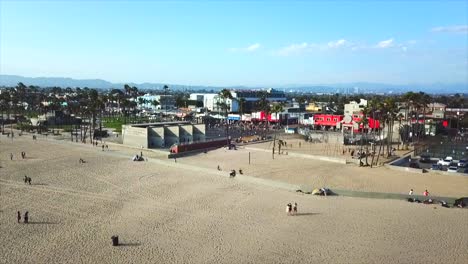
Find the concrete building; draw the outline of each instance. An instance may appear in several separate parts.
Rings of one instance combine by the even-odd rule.
[[[426,110],[427,108],[426,117],[441,119],[445,117],[446,105],[441,103],[431,103],[427,105]],[[427,113],[428,112],[430,113]]]
[[[190,94],[190,100],[196,100],[194,101],[202,102],[204,107],[205,108],[210,111],[215,112],[220,112],[224,110],[218,105],[223,102],[223,99],[218,95],[220,94],[210,93],[203,94],[199,93],[193,93],[195,94]],[[228,112],[237,112],[238,110],[239,104],[238,106],[238,101],[234,99],[226,99],[226,103],[228,106]]]
[[[154,110],[171,110],[175,108],[175,100],[173,96],[171,95],[157,95],[145,94],[145,95],[137,97],[136,102],[139,109]],[[156,106],[151,102],[156,101],[160,104]],[[140,100],[140,98],[142,99],[144,100]],[[142,101],[142,103],[139,102]]]
[[[353,116],[352,115],[361,113],[363,109],[367,106],[367,100],[363,99],[360,99],[360,102],[351,101],[350,103],[344,105],[344,113],[345,117],[347,115]]]
[[[228,106],[228,112],[239,112],[239,102],[240,98],[245,99],[244,108],[244,112],[250,112],[254,111],[256,107],[255,103],[260,100],[263,92],[266,92],[267,96],[267,100],[270,102],[284,102],[287,100],[286,96],[284,92],[271,89],[265,90],[230,90],[232,95],[233,99],[227,99],[226,102]],[[207,93],[203,94],[199,93],[195,93],[190,95],[190,100],[196,100],[203,103],[204,107],[211,111],[216,112],[220,112],[223,110],[219,108],[219,103],[223,100],[218,94],[214,93]]]
[[[122,130],[123,144],[128,146],[148,148],[168,148],[174,144],[198,142],[202,142],[206,140],[205,124],[198,124],[194,125],[189,122],[159,122],[157,123],[149,123],[141,124],[123,125]]]

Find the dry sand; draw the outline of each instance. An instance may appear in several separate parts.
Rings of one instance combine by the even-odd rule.
[[[383,168],[373,170],[282,156],[271,163],[271,154],[259,151],[252,155],[255,166],[246,167],[248,150],[229,151],[219,150],[174,161],[156,158],[157,154],[144,154],[150,157],[149,162],[131,162],[130,156],[140,152],[110,145],[110,151],[102,152],[100,148],[80,144],[47,140],[32,141],[29,137],[16,138],[13,143],[3,135],[0,140],[0,263],[313,263],[465,263],[468,258],[468,210],[443,208],[437,205],[412,204],[403,201],[338,197],[314,197],[285,190],[287,185],[266,180],[271,179],[292,183],[323,184],[352,189],[392,192],[405,191],[411,187],[417,190],[427,188],[434,193],[449,196],[466,195],[468,182],[462,177],[436,175],[398,174]],[[217,163],[225,170],[242,166],[246,174],[266,179],[258,182],[252,177],[229,179],[226,171],[217,172]],[[286,216],[285,206],[289,202],[298,202],[300,216]],[[30,224],[16,224],[17,210],[30,212]],[[123,246],[111,247],[111,235],[118,235]],[[27,186],[21,181],[25,174],[31,177],[33,185]],[[18,159],[20,151],[26,151],[28,159]],[[12,151],[16,158],[10,162],[9,155]],[[80,157],[86,160],[85,164],[78,163]]]

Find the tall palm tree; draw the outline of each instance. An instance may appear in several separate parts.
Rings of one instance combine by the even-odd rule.
[[[242,97],[238,99],[239,107],[239,111],[240,121],[242,124],[242,117],[244,112],[245,102],[246,102],[245,98]],[[241,126],[241,133],[240,135],[242,139],[243,134],[243,130],[244,128],[245,127]]]
[[[225,114],[226,122],[226,131],[227,143],[228,147],[230,145],[229,134],[229,128],[228,115],[228,111],[229,105],[228,107],[227,100],[229,99],[233,99],[233,97],[229,89],[224,89],[220,91],[219,96],[222,100],[223,101],[219,104],[223,109]]]
[[[271,113],[274,113],[276,115],[281,112],[283,111],[283,105],[280,103],[275,103],[277,104],[273,104],[273,106],[271,108]],[[276,132],[274,136],[273,149],[272,154],[274,160],[274,156],[276,141]],[[283,142],[282,141],[278,141],[278,154],[280,154],[281,148],[281,147],[283,144]]]
[[[270,129],[269,128],[269,124],[268,115],[270,114],[271,110],[270,102],[268,100],[268,93],[265,91],[261,91],[260,94],[260,99],[261,100],[257,101],[257,105],[260,111],[263,111],[265,120],[267,125],[266,130]],[[266,136],[265,134],[264,136]]]
[[[365,109],[362,114],[363,114],[361,118],[358,123],[360,129],[362,126],[361,133],[361,137],[360,152],[359,159],[360,167],[362,163],[363,149],[364,139],[369,122],[367,115],[369,110]],[[368,148],[367,147],[368,143],[367,136],[366,137],[366,149],[367,149],[365,157],[366,159],[366,165],[368,164],[367,157]]]

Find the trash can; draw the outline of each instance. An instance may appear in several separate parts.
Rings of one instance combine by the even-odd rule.
[[[111,237],[112,241],[112,245],[114,246],[118,246],[119,243],[118,238],[120,237],[116,236],[113,236]]]

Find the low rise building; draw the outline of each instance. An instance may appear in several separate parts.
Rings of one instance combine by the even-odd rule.
[[[189,122],[158,122],[156,123],[150,123],[126,125],[122,125],[122,132],[123,144],[129,146],[141,148],[168,148],[175,144],[185,143],[202,142],[206,140],[206,133],[205,124],[192,124]]]

